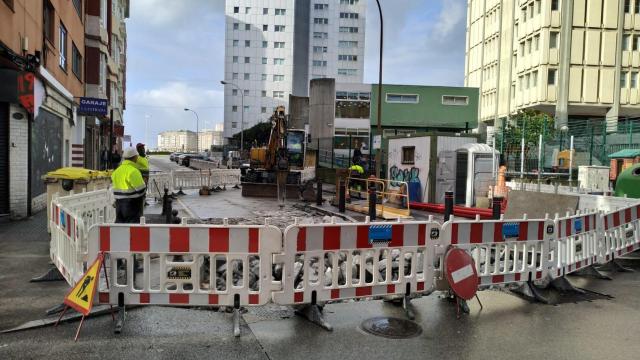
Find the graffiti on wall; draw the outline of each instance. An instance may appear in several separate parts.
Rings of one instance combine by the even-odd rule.
[[[390,174],[391,186],[398,187],[401,185],[401,182],[406,182],[419,181],[419,175],[420,171],[417,167],[413,167],[405,169],[401,169],[394,165],[390,169]]]

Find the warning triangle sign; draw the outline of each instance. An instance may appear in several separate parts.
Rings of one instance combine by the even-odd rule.
[[[99,272],[103,262],[103,254],[99,254],[97,259],[92,264],[87,271],[66,296],[64,300],[64,304],[69,306],[85,316],[89,314],[93,304],[93,300],[95,293],[99,276]]]

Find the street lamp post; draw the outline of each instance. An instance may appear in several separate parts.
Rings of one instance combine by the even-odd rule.
[[[376,0],[377,6],[379,11],[380,23],[379,66],[378,92],[377,113],[377,132],[380,137],[380,148],[376,152],[376,177],[380,177],[381,163],[382,138],[381,119],[382,93],[382,82],[383,60],[383,17],[381,7],[379,0]]]
[[[198,115],[194,110],[187,108],[185,108],[184,111],[190,111],[194,113],[196,117],[196,153],[199,153],[200,149],[199,148],[199,119]]]
[[[225,81],[221,81],[219,82],[223,85],[230,85],[234,87],[239,91],[241,92],[241,140],[240,149],[241,153],[243,152],[244,136],[244,90],[240,88],[237,84]]]

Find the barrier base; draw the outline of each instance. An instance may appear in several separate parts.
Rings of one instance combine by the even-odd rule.
[[[234,335],[235,337],[239,337],[241,333],[240,330],[240,309],[238,308],[234,308],[233,311],[233,319]]]
[[[579,294],[585,294],[585,291],[574,286],[566,279],[567,278],[563,276],[552,280],[550,283],[550,286],[558,291],[563,292],[571,292]]]
[[[116,320],[114,326],[114,334],[120,334],[124,325],[126,315],[126,311],[124,306],[122,307],[118,307],[118,312],[116,316]]]
[[[295,314],[301,316],[305,318],[312,323],[313,323],[328,331],[333,331],[333,327],[327,322],[325,320],[322,313],[322,308],[316,304],[309,304],[296,309]]]
[[[40,282],[57,281],[61,281],[66,279],[62,276],[62,275],[57,268],[53,267],[46,272],[42,275],[35,277],[30,280],[30,282]]]
[[[537,286],[534,285],[532,281],[528,281],[528,282],[521,284],[517,287],[513,289],[510,289],[510,291],[519,295],[531,302],[539,302],[545,304],[549,304],[552,302],[548,298],[543,295]]]
[[[593,266],[588,266],[588,267],[581,269],[576,272],[575,271],[572,275],[591,277],[598,279],[605,280],[612,280],[612,278],[606,275],[597,269]]]
[[[634,270],[623,266],[624,265],[621,265],[617,259],[613,259],[613,260],[604,265],[600,267],[599,268],[598,270],[614,272],[634,272]]]

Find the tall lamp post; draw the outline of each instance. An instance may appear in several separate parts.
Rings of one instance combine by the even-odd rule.
[[[229,85],[236,88],[241,94],[241,142],[240,147],[241,153],[243,152],[244,136],[244,90],[240,88],[237,84],[225,81],[221,81],[219,82],[223,85]]]
[[[184,111],[190,111],[194,113],[196,117],[196,153],[198,153],[200,152],[199,145],[199,119],[198,115],[194,110],[187,108],[185,108]]]
[[[379,68],[378,91],[377,114],[377,132],[380,137],[380,148],[376,152],[376,177],[380,177],[381,163],[382,138],[381,119],[382,93],[382,82],[383,60],[383,17],[381,7],[379,0],[376,0],[377,5],[379,12],[380,21],[379,58]]]

